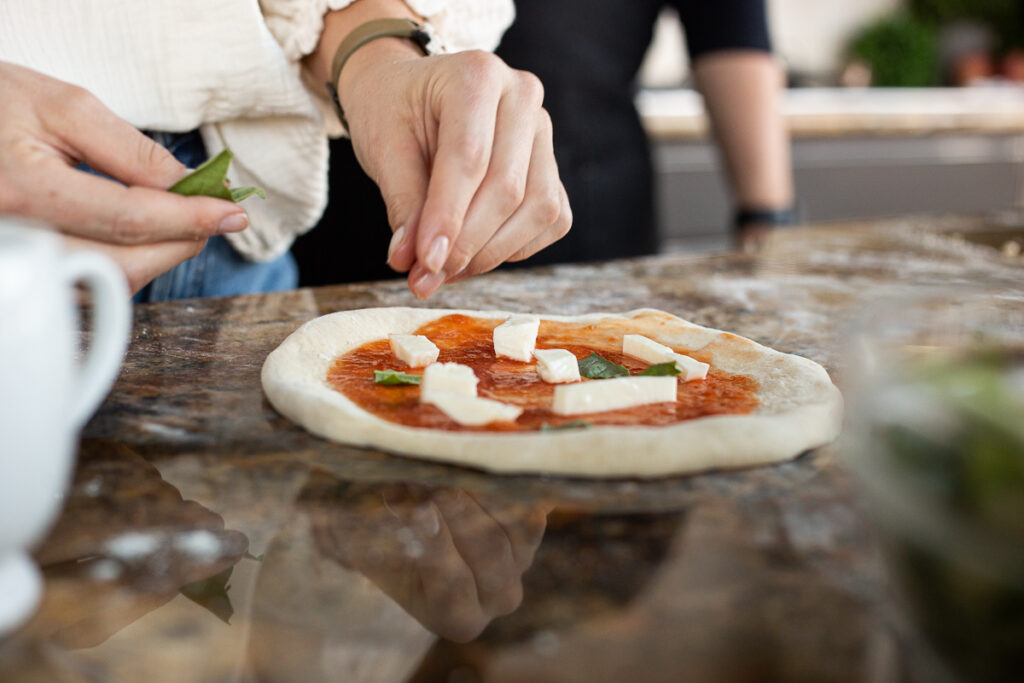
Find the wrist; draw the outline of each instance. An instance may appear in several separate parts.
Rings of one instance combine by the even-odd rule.
[[[428,46],[432,39],[429,33],[418,23],[406,18],[385,18],[371,20],[354,27],[338,45],[331,62],[330,77],[326,86],[334,102],[339,120],[344,127],[348,128],[343,102],[348,101],[352,90],[365,74],[378,69],[383,64],[410,60],[419,55],[429,55]]]
[[[360,81],[383,65],[422,58],[423,54],[415,43],[407,39],[391,36],[374,40],[360,47],[352,53],[346,61],[335,83],[342,108],[347,111],[347,106],[354,101],[353,92]]]

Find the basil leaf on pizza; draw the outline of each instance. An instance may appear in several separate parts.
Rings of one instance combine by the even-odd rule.
[[[540,430],[542,432],[551,432],[566,431],[582,429],[587,429],[591,427],[591,423],[581,420],[574,420],[563,424],[553,426],[546,422],[541,425]]]
[[[590,379],[607,379],[617,377],[628,376],[630,373],[628,369],[621,365],[614,363],[595,352],[591,352],[590,356],[578,361],[580,376]]]
[[[381,385],[393,386],[404,385],[419,385],[423,376],[403,373],[395,370],[374,370],[374,383]]]
[[[682,373],[675,361],[669,362],[661,363],[650,366],[639,373],[640,376],[677,376]]]
[[[734,334],[699,326],[662,311],[643,309],[625,313],[531,316],[500,311],[447,310],[391,307],[336,312],[305,323],[268,355],[262,370],[262,385],[272,407],[316,435],[343,443],[501,473],[540,473],[589,477],[657,477],[778,462],[832,441],[840,431],[842,398],[824,368],[809,359],[779,352]],[[418,376],[420,383],[396,392],[390,382],[401,382]],[[341,451],[336,457],[359,457],[357,452]]]

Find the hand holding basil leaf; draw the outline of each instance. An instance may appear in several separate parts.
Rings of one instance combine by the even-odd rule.
[[[208,160],[174,184],[169,191],[180,195],[191,196],[199,195],[223,199],[237,203],[255,194],[266,200],[266,195],[263,189],[251,186],[231,189],[227,179],[227,172],[234,154],[226,147],[223,151]]]

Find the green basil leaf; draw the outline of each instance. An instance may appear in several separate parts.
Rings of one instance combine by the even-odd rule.
[[[596,353],[592,352],[590,356],[578,361],[579,370],[582,377],[590,379],[604,379],[625,376],[630,374],[627,368],[612,362]]]
[[[251,196],[256,195],[265,200],[266,198],[266,192],[261,188],[250,186],[239,188],[234,188],[230,190],[232,196],[232,200],[237,203]]]
[[[592,425],[588,422],[580,420],[574,420],[561,425],[553,426],[545,422],[541,425],[540,430],[541,432],[564,431],[586,429],[590,428]]]
[[[230,624],[230,620],[235,613],[228,593],[230,586],[229,582],[234,567],[230,567],[213,576],[187,585],[180,589],[180,593],[190,600],[206,609],[226,624]]]
[[[207,196],[237,202],[255,194],[265,199],[265,193],[261,188],[249,187],[239,188],[234,190],[230,189],[227,179],[227,172],[233,158],[233,153],[226,148],[219,153],[206,161],[193,171],[181,179],[170,188],[170,192],[186,196]]]
[[[387,370],[383,371],[377,370],[374,373],[374,379],[375,383],[383,385],[420,385],[422,375],[413,375],[394,370]]]
[[[196,169],[181,179],[170,188],[170,192],[188,196],[194,196],[199,195],[232,200],[231,193],[226,183],[227,170],[233,158],[233,153],[229,149],[225,149],[217,155],[207,160]]]
[[[641,376],[677,376],[682,374],[674,360],[669,362],[652,365],[638,374]]]

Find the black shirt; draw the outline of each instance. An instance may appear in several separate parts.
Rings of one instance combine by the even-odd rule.
[[[771,50],[764,0],[516,0],[517,18],[496,52],[512,66],[536,73],[545,85],[545,105],[553,119],[556,155],[574,214],[574,227],[566,238],[529,260],[528,264],[592,260],[648,254],[657,249],[651,164],[646,136],[634,106],[637,74],[653,36],[653,28],[663,7],[675,7],[684,26],[689,54],[694,62],[709,53],[729,49]]]

